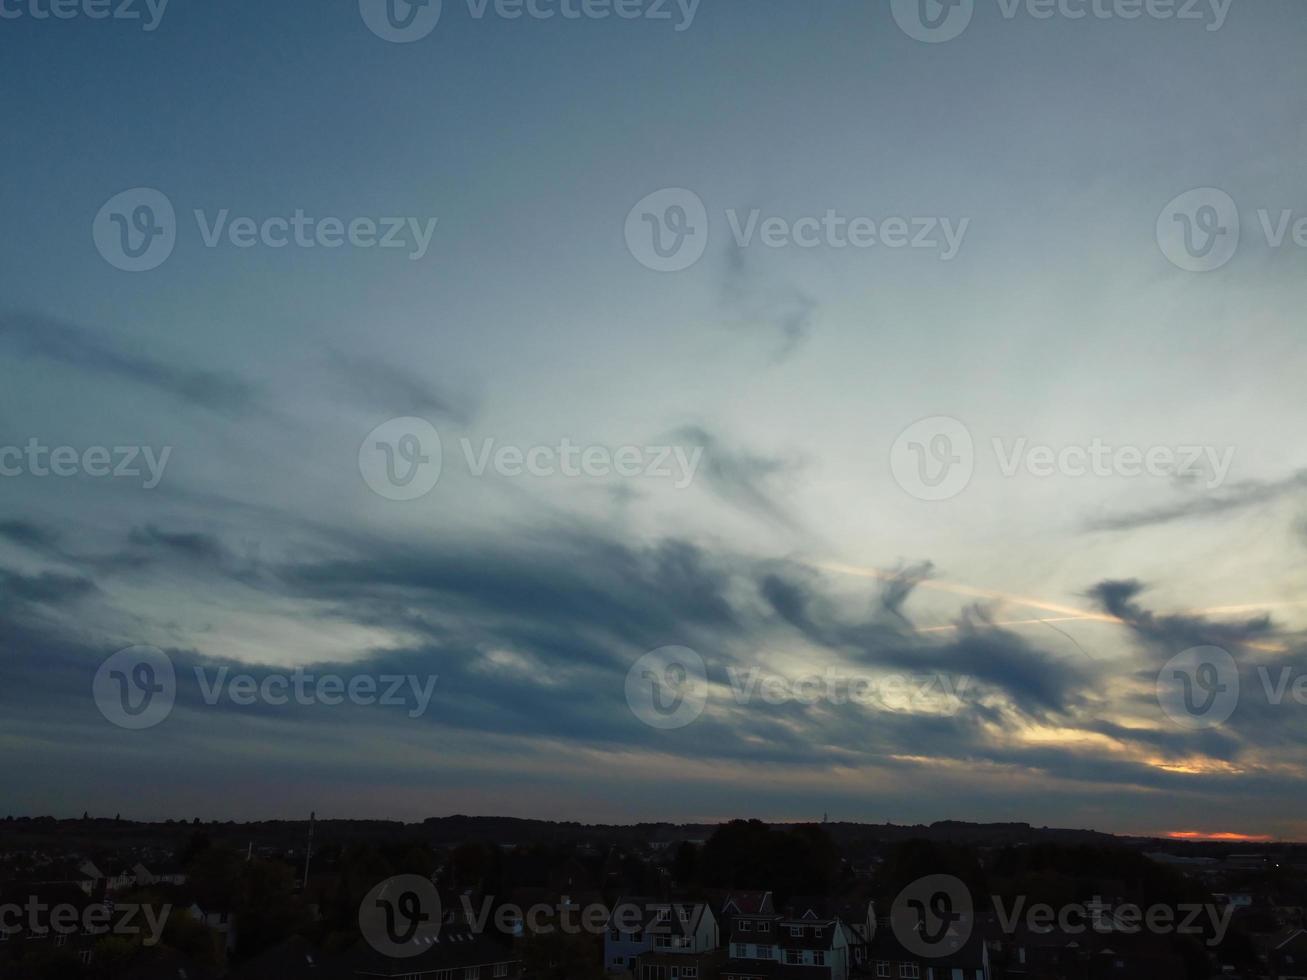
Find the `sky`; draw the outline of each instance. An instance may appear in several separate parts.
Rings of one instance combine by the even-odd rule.
[[[4,130],[0,288],[0,810],[142,818],[423,817],[458,812],[590,821],[774,819],[1015,821],[1143,834],[1196,833],[1307,839],[1307,603],[1303,279],[1307,263],[1307,10],[1293,0],[827,1],[511,1],[129,2],[2,0],[0,14]],[[356,685],[279,697],[303,675]]]

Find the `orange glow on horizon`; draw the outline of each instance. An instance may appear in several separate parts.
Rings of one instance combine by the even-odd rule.
[[[1232,832],[1171,831],[1165,834],[1169,839],[1220,842],[1269,843],[1275,839],[1270,835],[1251,835]]]

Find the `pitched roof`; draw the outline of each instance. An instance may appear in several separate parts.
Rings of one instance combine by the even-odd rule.
[[[401,958],[386,956],[361,941],[344,958],[354,975],[378,977],[399,977],[434,971],[517,961],[521,957],[509,947],[491,939],[487,936],[447,926],[436,935],[417,935],[412,942],[418,950],[414,955]],[[283,975],[275,980],[287,980],[287,976]]]
[[[642,897],[620,898],[614,906],[610,921],[610,928],[618,924],[626,926],[631,920],[618,911],[632,906],[643,913],[638,925],[625,931],[651,931],[661,935],[691,937],[697,932],[705,915],[710,915],[711,911],[705,903],[659,901]]]
[[[340,980],[354,975],[346,967],[341,957],[327,955],[303,937],[295,936],[244,962],[228,975],[227,980],[285,980],[291,978],[306,980]]]
[[[728,894],[722,906],[722,913],[727,914],[756,915],[765,915],[774,914],[772,895],[771,891],[737,891]]]

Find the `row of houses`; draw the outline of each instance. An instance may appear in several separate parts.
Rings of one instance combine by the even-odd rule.
[[[729,893],[715,910],[705,902],[660,902],[642,898],[623,898],[616,908],[635,906],[645,910],[639,925],[612,920],[605,939],[604,958],[605,971],[615,978],[646,980],[843,980],[862,977],[893,978],[900,980],[989,980],[988,952],[979,936],[960,937],[955,950],[946,956],[922,957],[908,950],[885,921],[878,921],[874,908],[834,908],[823,899],[795,899],[779,910],[770,891]],[[963,922],[957,928],[970,933]]]
[[[187,881],[187,875],[178,867],[170,863],[152,862],[153,870],[140,861],[109,866],[103,869],[91,860],[85,859],[80,861],[50,862],[19,876],[28,884],[66,884],[75,886],[88,896],[100,897],[135,888],[161,884],[182,885]]]

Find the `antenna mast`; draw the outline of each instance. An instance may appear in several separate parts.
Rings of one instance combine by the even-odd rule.
[[[313,844],[314,828],[316,813],[315,811],[311,811],[306,852],[302,890],[306,890],[309,876],[309,870],[312,854]]]

